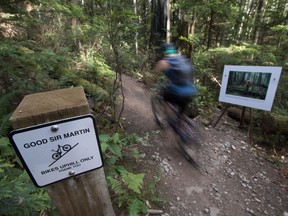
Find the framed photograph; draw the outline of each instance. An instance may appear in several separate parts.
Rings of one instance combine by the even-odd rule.
[[[275,95],[280,77],[282,69],[282,67],[266,66],[241,66],[225,65],[222,80],[220,93],[219,97],[219,101],[263,110],[271,111]]]

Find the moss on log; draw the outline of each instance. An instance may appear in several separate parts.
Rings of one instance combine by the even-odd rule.
[[[107,91],[93,83],[85,79],[81,78],[75,78],[74,81],[77,84],[75,85],[79,85],[83,87],[86,93],[90,94],[92,97],[103,98],[107,98],[109,95]]]
[[[228,116],[240,122],[241,121],[242,109],[241,109],[234,107],[229,107],[227,110],[227,112]],[[243,116],[243,121],[247,124],[251,123],[250,122],[250,115],[248,111],[245,111],[244,115]]]
[[[279,115],[268,113],[264,113],[266,114],[258,114],[254,116],[252,116],[253,122],[255,118],[256,125],[257,124],[263,133],[268,134],[276,134],[287,135],[288,137],[288,116],[283,115]],[[238,121],[241,121],[241,117],[242,113],[243,110],[235,107],[231,107],[227,109],[227,113],[229,117]],[[244,115],[243,116],[243,121],[247,124],[251,123],[250,122],[250,115],[248,111],[245,111]]]
[[[260,127],[262,130],[264,132],[268,134],[277,134],[288,135],[288,116],[283,115],[279,115],[273,114],[273,115],[269,113],[267,114],[265,114],[260,117],[259,116]]]

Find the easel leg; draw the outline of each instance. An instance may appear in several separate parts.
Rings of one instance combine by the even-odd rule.
[[[249,140],[251,147],[253,143],[253,118],[252,113],[253,115],[252,108],[250,108],[250,120],[249,135]]]
[[[222,117],[228,108],[228,106],[226,106],[224,110],[222,112],[220,116],[217,120],[213,126],[215,129],[216,126],[219,122]]]
[[[244,119],[246,109],[245,105],[242,110],[242,112],[240,118],[240,123],[239,128],[243,127]]]

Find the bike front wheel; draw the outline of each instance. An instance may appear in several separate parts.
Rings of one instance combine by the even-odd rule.
[[[155,117],[156,123],[162,128],[166,128],[168,124],[167,120],[167,116],[165,108],[165,102],[163,98],[159,95],[154,95],[153,97],[152,95],[151,102],[152,110]]]
[[[65,144],[63,147],[63,149],[64,151],[68,151],[72,148],[69,144]]]

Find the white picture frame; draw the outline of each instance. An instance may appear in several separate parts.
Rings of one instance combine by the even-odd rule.
[[[249,66],[229,65],[225,65],[222,78],[221,87],[219,97],[219,101],[222,102],[238,105],[267,111],[271,111],[279,81],[282,69],[282,67],[270,66]]]

